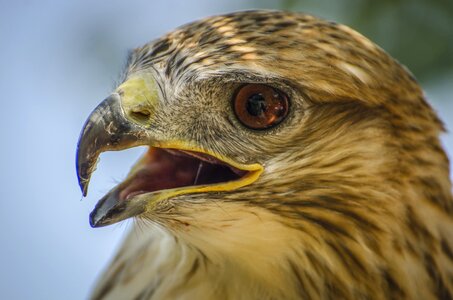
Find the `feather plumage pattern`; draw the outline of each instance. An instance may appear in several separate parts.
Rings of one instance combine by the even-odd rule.
[[[92,295],[92,299],[450,299],[453,294],[453,206],[448,160],[439,141],[444,126],[427,102],[422,90],[410,72],[368,39],[346,26],[304,14],[275,11],[246,11],[207,18],[181,27],[131,53],[121,87],[116,91],[125,117],[121,121],[135,124],[129,136],[136,138],[122,149],[139,144],[165,150],[152,150],[133,168],[132,175],[98,206],[94,224],[107,224],[131,216],[135,218],[133,229],[101,277]],[[235,115],[232,103],[238,89],[247,84],[267,85],[289,98],[288,114],[280,124],[265,130],[254,130],[245,127]],[[163,178],[178,180],[178,184],[156,183],[152,189],[137,179],[141,173],[153,168]],[[186,172],[196,172],[196,179],[176,179],[177,167],[172,161],[193,166]],[[210,168],[237,180],[232,184],[225,179],[212,183],[202,175]],[[121,127],[103,128],[120,143]],[[125,85],[136,79],[141,80],[134,88],[133,97]],[[165,167],[172,170],[165,173],[157,155],[169,161]],[[113,215],[122,215],[126,210],[128,215],[114,220]],[[109,140],[104,147],[117,147]],[[134,192],[122,197],[125,190]]]

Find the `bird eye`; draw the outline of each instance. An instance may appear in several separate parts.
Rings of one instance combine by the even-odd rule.
[[[234,97],[233,104],[234,111],[237,117],[242,124],[249,128],[258,130],[263,129],[268,129],[280,123],[287,116],[288,110],[288,97],[282,92],[267,85],[261,84],[246,84],[238,89]]]

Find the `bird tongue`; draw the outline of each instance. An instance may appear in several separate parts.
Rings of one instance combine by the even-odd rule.
[[[198,153],[190,151],[182,151],[173,149],[151,148],[146,154],[137,170],[134,171],[132,176],[119,186],[119,200],[127,200],[136,195],[162,190],[188,186],[210,184],[235,180],[245,175],[247,172],[232,167],[225,164],[213,157],[202,153]]]

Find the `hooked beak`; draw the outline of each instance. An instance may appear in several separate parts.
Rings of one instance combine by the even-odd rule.
[[[149,144],[147,135],[145,130],[127,119],[121,106],[119,94],[113,93],[96,107],[96,109],[89,116],[83,128],[77,145],[76,166],[78,180],[83,196],[86,196],[91,175],[95,169],[99,155],[105,151],[111,151],[122,150],[136,146],[145,145]],[[118,201],[118,191],[113,190],[100,200],[93,211],[90,215],[90,226],[95,227],[117,222],[140,213],[144,210],[144,205],[125,205],[128,203]]]

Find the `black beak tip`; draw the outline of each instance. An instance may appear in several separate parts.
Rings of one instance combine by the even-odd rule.
[[[80,189],[82,193],[82,196],[85,197],[87,196],[87,189],[88,187],[87,180],[84,179],[79,176],[78,177],[78,182]]]
[[[88,196],[87,195],[87,184],[84,182],[80,180],[79,181],[79,186],[81,190],[83,198],[84,197]]]
[[[78,183],[83,196],[84,197],[86,197],[87,193],[89,179],[88,181],[87,176],[87,170],[86,163],[81,162],[80,151],[80,139],[77,146],[76,158],[75,160],[76,164],[76,168]]]
[[[96,227],[96,223],[94,219],[93,213],[90,213],[89,218],[89,223],[92,228],[95,228]]]
[[[94,211],[90,213],[89,218],[89,223],[92,228],[96,228],[101,227],[103,226],[102,219],[101,217],[99,220],[99,216],[98,218],[97,214],[95,209]]]

